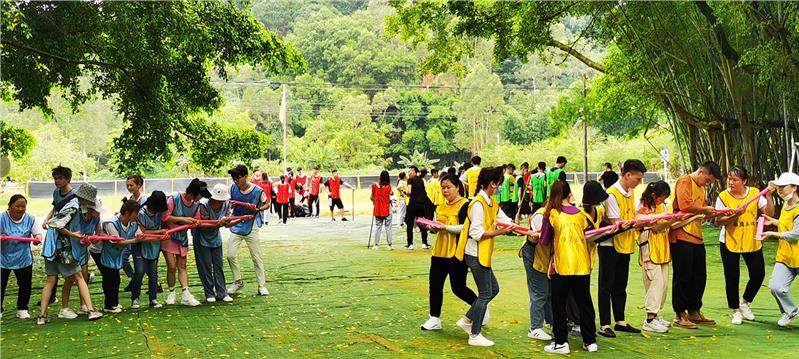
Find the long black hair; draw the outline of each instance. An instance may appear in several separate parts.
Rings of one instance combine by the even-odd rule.
[[[390,179],[389,172],[385,170],[384,170],[380,173],[379,177],[379,181],[378,182],[381,187],[385,186],[390,185]]]

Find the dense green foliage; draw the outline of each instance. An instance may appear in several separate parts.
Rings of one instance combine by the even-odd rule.
[[[0,156],[9,156],[15,159],[21,160],[29,154],[36,144],[36,140],[30,131],[22,128],[13,127],[7,124],[3,121],[0,121]]]

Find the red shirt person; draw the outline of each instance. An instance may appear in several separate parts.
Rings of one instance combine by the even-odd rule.
[[[323,184],[327,187],[329,192],[329,196],[331,199],[330,203],[330,207],[331,219],[335,222],[334,213],[334,207],[338,207],[340,216],[342,221],[348,221],[344,216],[343,203],[341,198],[340,190],[342,185],[349,187],[350,189],[354,189],[354,187],[342,181],[342,180],[339,176],[338,171],[334,169],[332,172],[332,176]]]

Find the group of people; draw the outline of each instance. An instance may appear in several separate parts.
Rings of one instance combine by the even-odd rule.
[[[668,332],[670,326],[691,329],[716,324],[702,313],[704,292],[707,279],[706,256],[702,224],[708,222],[720,226],[719,245],[723,266],[727,301],[733,325],[756,319],[750,306],[766,276],[761,240],[778,239],[776,261],[768,284],[782,314],[777,324],[785,327],[799,315],[799,310],[790,295],[790,287],[799,271],[799,175],[785,172],[763,192],[749,185],[749,172],[741,166],[732,167],[727,175],[728,188],[720,193],[714,205],[707,205],[706,187],[722,178],[719,166],[710,160],[693,172],[679,177],[674,186],[674,200],[669,202],[673,189],[665,180],[648,183],[640,197],[634,197],[634,189],[641,184],[647,168],[640,160],[632,159],[624,162],[618,175],[608,163],[600,181],[585,182],[579,206],[565,175],[566,158],[559,157],[556,166],[547,171],[545,164],[539,163],[533,175],[525,162],[517,175],[512,165],[482,168],[480,157],[474,157],[470,168],[450,169],[442,176],[435,175],[426,185],[429,200],[409,201],[405,221],[408,231],[408,249],[412,249],[412,226],[418,217],[433,219],[440,223],[432,249],[429,276],[429,319],[420,326],[422,330],[442,330],[441,311],[445,281],[448,276],[453,293],[470,307],[456,323],[468,336],[468,344],[476,346],[490,346],[495,344],[480,333],[489,320],[489,303],[499,292],[499,283],[491,268],[495,238],[514,232],[524,238],[519,254],[525,269],[530,303],[529,338],[552,342],[544,348],[547,353],[569,354],[568,332],[582,336],[584,350],[598,351],[596,335],[615,339],[617,333]],[[645,292],[645,304],[641,330],[627,322],[626,309],[629,266],[637,248]],[[388,172],[384,171],[372,189],[379,243],[380,229],[390,211],[388,205],[391,191]],[[598,327],[590,288],[590,276],[598,259]],[[670,271],[673,271],[671,300],[674,320],[663,319]],[[410,167],[408,189],[401,190],[409,196],[424,187],[416,182],[418,168]],[[742,296],[739,292],[741,256],[750,275]],[[758,217],[775,230],[762,232],[762,238],[756,238]],[[773,197],[776,192],[782,200],[781,212],[775,217]],[[468,272],[472,272],[477,288],[477,294],[465,284]],[[544,330],[544,323],[551,324],[551,335]],[[529,226],[518,226],[524,216]],[[424,211],[415,203],[427,202]],[[431,190],[441,198],[434,202]]]

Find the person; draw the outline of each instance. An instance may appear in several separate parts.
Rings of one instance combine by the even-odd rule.
[[[240,222],[240,219],[231,220],[227,217],[231,210],[229,201],[231,197],[227,186],[221,183],[215,185],[211,191],[212,195],[210,199],[201,199],[195,219],[200,220],[217,220],[219,224],[202,223],[196,228],[192,229],[192,236],[194,243],[195,257],[198,273],[203,287],[206,303],[213,303],[219,300],[225,302],[232,302],[233,298],[228,295],[225,285],[225,280],[223,264],[222,237],[219,228],[224,227],[229,228]]]
[[[482,168],[480,167],[482,160],[480,156],[473,156],[468,164],[464,164],[470,167],[466,167],[460,176],[459,180],[466,185],[467,194],[467,198],[471,200],[475,196],[478,189],[477,181]]]
[[[189,306],[196,306],[201,304],[190,292],[188,284],[188,273],[186,268],[188,251],[188,230],[184,229],[171,234],[170,238],[161,242],[161,249],[167,263],[167,281],[169,292],[166,301],[166,305],[174,305],[176,300],[175,286],[176,282],[176,271],[182,289],[181,304]],[[195,223],[194,216],[201,198],[209,198],[211,195],[207,188],[207,184],[194,177],[184,192],[175,192],[167,198],[167,210],[162,213],[162,220],[168,228],[175,228],[182,225]]]
[[[77,216],[80,233],[84,236],[102,234],[100,212],[104,210],[99,198],[94,203],[86,205]],[[79,240],[73,238],[73,250],[80,254],[75,258],[80,258],[81,268],[81,273],[88,287],[89,282],[88,261],[90,252],[94,259],[96,265],[99,261],[99,255],[101,250],[100,243],[88,243],[88,247]],[[65,319],[72,319],[76,318],[78,314],[72,311],[69,306],[69,300],[72,286],[76,283],[72,278],[65,278],[62,290],[62,307],[57,317]],[[81,303],[78,313],[83,314],[87,314],[87,308],[86,303],[81,299]],[[93,251],[98,254],[94,256]]]
[[[465,263],[454,256],[459,236],[463,229],[468,212],[468,200],[464,198],[465,192],[464,186],[456,176],[445,175],[440,182],[444,202],[436,208],[436,220],[444,225],[445,229],[438,231],[436,240],[432,250],[429,275],[429,319],[421,325],[421,330],[441,330],[441,309],[443,301],[443,291],[446,279],[449,277],[452,292],[465,303],[471,306],[477,298],[476,294],[466,286],[468,268]]]
[[[468,206],[468,214],[455,251],[455,255],[458,260],[464,261],[471,271],[478,289],[478,297],[472,304],[468,312],[457,321],[457,325],[469,335],[468,344],[474,346],[491,346],[495,343],[481,334],[482,326],[488,322],[488,304],[499,294],[499,285],[492,269],[492,259],[495,237],[507,234],[512,231],[512,227],[508,226],[496,229],[495,222],[512,223],[512,219],[508,218],[499,208],[498,204],[492,197],[494,192],[500,185],[503,179],[503,167],[491,167],[480,169],[475,188],[478,192]]]
[[[430,170],[431,178],[426,184],[426,192],[429,200],[428,204],[432,204],[426,208],[426,218],[433,219],[436,211],[437,206],[441,205],[444,201],[444,198],[441,187],[439,170],[434,168]]]
[[[294,179],[294,187],[296,195],[300,198],[296,202],[297,207],[301,206],[306,196],[307,181],[308,177],[303,173],[302,167],[297,167],[297,173]],[[298,216],[298,213],[293,216]],[[304,214],[304,216],[308,214]]]
[[[272,190],[273,184],[270,179],[267,170],[262,170],[260,179],[258,183],[253,182],[254,184],[259,186],[267,196],[267,201],[270,202],[270,206],[271,208],[273,190]],[[270,221],[271,214],[271,210],[266,210],[261,213],[264,219],[264,225],[268,225]]]
[[[601,183],[605,189],[608,189],[619,180],[619,175],[614,171],[612,166],[610,162],[605,162],[604,165],[603,171],[597,180]]]
[[[164,235],[162,239],[142,239],[134,248],[133,252],[134,264],[134,276],[131,291],[131,309],[139,309],[140,305],[139,301],[144,275],[148,275],[148,303],[151,308],[158,308],[162,306],[157,300],[157,295],[159,291],[158,270],[158,260],[160,252],[161,240],[170,238],[165,235],[166,230],[162,228],[163,224],[163,213],[168,210],[166,195],[161,191],[153,191],[139,210],[138,219],[138,225],[142,233]]]
[[[144,178],[138,174],[131,175],[128,175],[126,179],[126,188],[131,195],[129,199],[136,201],[142,206],[146,200],[147,196],[142,193],[142,188],[144,184]],[[134,244],[123,249],[122,256],[122,267],[126,276],[131,279],[123,291],[127,292],[131,291],[132,281],[134,274],[134,269],[131,265],[130,260]]]
[[[2,310],[8,282],[13,271],[18,287],[18,292],[16,306],[16,317],[20,319],[30,319],[29,304],[32,290],[33,258],[31,247],[31,242],[23,242],[3,239],[0,243],[0,271],[2,275],[2,282],[0,306],[0,318],[2,318]],[[41,242],[43,231],[35,217],[27,213],[27,198],[19,193],[11,196],[8,205],[8,209],[0,215],[0,234],[9,236],[31,238]]]
[[[629,230],[615,236],[610,240],[600,243],[598,250],[599,258],[598,305],[600,321],[599,335],[610,338],[616,338],[614,330],[629,333],[640,333],[640,329],[634,327],[625,321],[625,311],[627,296],[626,290],[628,283],[630,256],[634,253],[637,235],[636,231]],[[606,210],[606,222],[612,224],[635,219],[635,200],[633,191],[641,182],[646,171],[646,166],[638,159],[629,159],[624,162],[620,179],[607,190],[608,196],[604,206]],[[611,330],[611,307],[615,324]],[[598,182],[591,181],[601,187]]]
[[[567,163],[567,159],[563,156],[558,156],[556,160],[556,164],[550,171],[546,173],[547,187],[547,195],[551,189],[552,184],[559,179],[566,180],[566,174],[564,169]]]
[[[343,203],[341,199],[341,195],[340,190],[342,185],[354,190],[354,187],[347,183],[342,180],[339,176],[338,170],[334,169],[332,172],[332,177],[328,178],[324,183],[324,184],[328,190],[331,201],[330,206],[331,220],[335,222],[334,211],[334,207],[338,207],[341,221],[348,221],[344,214],[344,207]]]
[[[765,264],[762,249],[762,241],[756,240],[755,236],[758,218],[762,213],[773,217],[773,203],[765,195],[741,210],[717,217],[714,222],[720,226],[719,245],[725,280],[725,291],[728,307],[733,311],[731,323],[735,325],[741,325],[744,319],[752,321],[756,318],[749,305],[754,299],[765,278]],[[748,186],[749,173],[744,167],[736,166],[729,169],[727,179],[728,188],[720,193],[715,203],[715,208],[719,210],[730,208],[735,209],[758,194],[759,190]],[[741,256],[746,264],[749,277],[743,297],[739,297],[740,263]]]
[[[547,181],[546,166],[546,162],[538,162],[536,169],[536,173],[532,175],[531,184],[533,196],[532,199],[532,211],[534,212],[543,207],[545,202],[548,197],[549,191]]]
[[[769,283],[769,289],[776,300],[782,315],[777,324],[782,327],[786,327],[799,316],[799,311],[790,293],[791,285],[799,273],[799,175],[789,172],[782,174],[778,179],[769,183],[770,187],[778,187],[777,192],[784,202],[778,219],[766,216],[765,224],[771,226],[777,226],[777,231],[768,231],[763,233],[763,239],[774,238],[779,240],[775,263]]]
[[[422,178],[417,175],[419,169],[415,166],[410,166],[408,170],[408,185],[405,193],[408,197],[408,205],[405,217],[406,232],[407,244],[404,248],[408,250],[413,250],[413,231],[416,219],[420,217],[427,218],[427,210],[429,199],[426,192],[424,183]],[[428,229],[423,227],[420,229],[422,241],[422,248],[427,249],[431,248],[428,243]]]
[[[370,200],[374,205],[373,213],[375,225],[375,243],[372,249],[378,249],[380,244],[380,240],[382,228],[386,228],[386,238],[389,250],[393,250],[392,232],[391,223],[392,215],[390,205],[390,198],[392,190],[390,183],[390,179],[388,171],[384,170],[380,173],[378,182],[373,184],[371,188]]]
[[[102,224],[103,231],[110,236],[123,238],[123,240],[117,241],[106,241],[102,246],[101,259],[99,263],[96,263],[102,275],[102,285],[104,296],[104,311],[111,313],[118,313],[122,312],[122,307],[119,303],[120,275],[120,269],[122,269],[123,252],[126,247],[137,242],[136,235],[141,233],[138,226],[138,214],[140,207],[139,203],[134,200],[123,199],[123,203],[118,214],[113,219]]]
[[[550,245],[553,249],[549,270],[551,282],[553,313],[553,329],[554,341],[543,349],[549,353],[570,354],[566,309],[569,295],[571,294],[580,312],[580,329],[584,349],[589,352],[598,352],[598,346],[596,342],[595,315],[590,291],[591,257],[593,242],[585,237],[584,231],[595,226],[591,221],[602,217],[594,210],[595,217],[572,205],[573,199],[570,187],[566,181],[556,180],[551,187],[549,199],[545,208],[543,224],[539,244]]]
[[[245,286],[236,254],[243,241],[247,245],[255,270],[258,287],[257,293],[262,296],[268,296],[269,292],[265,285],[265,271],[261,251],[259,230],[262,225],[261,211],[268,209],[269,203],[266,198],[266,194],[258,187],[249,182],[247,174],[247,167],[241,163],[228,171],[234,182],[231,186],[230,194],[232,200],[249,203],[255,206],[255,210],[242,206],[235,206],[232,211],[233,216],[254,215],[254,219],[238,222],[229,229],[231,233],[228,242],[227,259],[234,277],[234,283],[227,290],[228,294],[236,294]],[[286,217],[284,212],[284,222]]]
[[[405,172],[400,172],[398,176],[397,191],[398,200],[397,201],[397,211],[399,222],[400,227],[403,227],[405,224],[405,218],[407,210],[408,197],[405,192],[407,188],[406,176]]]
[[[672,306],[676,315],[673,324],[678,327],[696,329],[698,324],[707,325],[714,325],[715,321],[704,316],[701,311],[702,301],[707,279],[706,254],[700,220],[695,220],[682,227],[670,230],[669,239],[671,246],[673,275]],[[672,206],[675,213],[680,212],[705,215],[704,219],[713,219],[716,214],[715,208],[707,205],[705,187],[718,180],[721,176],[719,166],[714,162],[708,161],[701,164],[695,171],[690,174],[679,177],[675,185],[675,198]]]
[[[543,328],[545,322],[553,326],[553,319],[551,297],[551,284],[547,273],[550,261],[550,246],[540,243],[539,238],[543,224],[545,208],[540,208],[530,217],[529,224],[533,235],[525,236],[524,242],[519,252],[525,269],[527,287],[530,304],[530,326],[528,330],[528,338],[546,341],[552,340],[551,335],[545,332]]]
[[[518,194],[516,190],[515,166],[512,164],[507,164],[505,171],[501,188],[500,201],[500,208],[506,215],[515,217],[517,210]]]
[[[45,217],[42,224],[42,229],[47,231],[48,227],[47,223],[54,214],[58,212],[75,197],[76,190],[71,187],[72,170],[70,168],[59,165],[51,170],[51,176],[53,179],[56,188],[53,193],[52,208]],[[56,291],[55,289],[58,285],[58,277],[56,276],[56,281],[49,301],[49,305],[57,304]]]
[[[531,184],[532,176],[529,170],[529,164],[525,161],[520,167],[521,174],[517,177],[516,184],[517,210],[515,217],[515,223],[519,224],[521,217],[525,216],[529,222],[533,213],[532,206],[533,193]]]
[[[84,236],[81,232],[80,213],[89,211],[88,206],[94,206],[97,201],[97,189],[89,184],[82,184],[75,192],[75,197],[71,199],[55,214],[47,221],[48,230],[43,244],[42,255],[45,259],[45,272],[47,276],[46,282],[42,290],[39,315],[36,323],[41,326],[49,321],[47,315],[48,299],[52,295],[58,274],[67,278],[73,278],[78,286],[81,300],[85,303],[89,321],[97,320],[103,315],[93,307],[86,281],[81,272],[82,255],[87,255],[78,247],[84,247],[87,243]]]
[[[285,175],[281,175],[279,178],[279,182],[276,182],[273,186],[276,193],[276,203],[278,208],[277,213],[283,224],[287,224],[287,219],[289,215],[289,203],[290,184],[288,183]]]
[[[312,217],[318,218],[320,213],[319,197],[320,189],[322,181],[322,177],[319,173],[319,165],[312,167],[312,174],[308,180],[309,190],[309,209]]]
[[[286,175],[285,180],[288,185],[288,202],[287,206],[288,212],[290,217],[294,217],[294,213],[296,190],[296,180],[292,168],[288,167]]]

